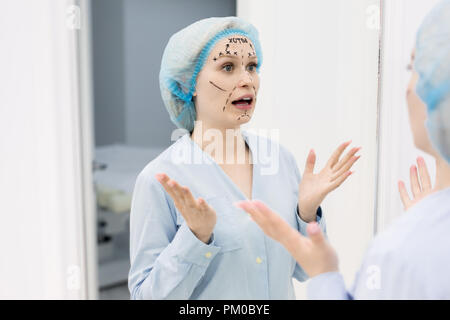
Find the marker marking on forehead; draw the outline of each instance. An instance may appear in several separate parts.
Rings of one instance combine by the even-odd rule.
[[[227,57],[236,59],[238,57],[234,57],[237,56],[237,52],[234,52],[234,55],[231,55],[231,52],[227,52],[230,54],[223,54],[221,51],[218,58],[214,57],[213,58],[214,61],[216,61],[220,59],[221,58],[225,58]],[[257,59],[255,54],[254,53],[248,58],[253,59]],[[244,57],[244,55],[242,55],[242,60]]]
[[[247,39],[245,38],[228,38],[230,44],[231,43],[248,43]]]
[[[229,44],[226,44],[225,52],[227,55],[231,53],[230,52],[228,49],[229,48]]]

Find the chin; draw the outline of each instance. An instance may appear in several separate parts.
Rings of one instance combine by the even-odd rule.
[[[246,123],[250,121],[252,116],[253,115],[241,115],[236,118],[236,122],[240,124]]]

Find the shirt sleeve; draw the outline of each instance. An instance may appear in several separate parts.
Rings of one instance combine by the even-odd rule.
[[[146,175],[143,170],[137,179],[133,195],[130,217],[130,267],[128,283],[131,299],[188,299],[204,275],[209,265],[221,248],[215,245],[214,234],[207,245],[194,235],[185,222],[177,229],[176,212],[165,191],[157,180],[151,176]]]
[[[309,299],[318,300],[349,300],[353,299],[351,295],[347,292],[344,280],[340,272],[327,272],[316,276],[309,279],[307,286],[307,295]]]

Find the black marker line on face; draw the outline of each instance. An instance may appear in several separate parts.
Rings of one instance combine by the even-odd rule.
[[[241,118],[242,117],[247,116],[249,119],[250,117],[245,111],[245,113],[240,116],[239,116],[237,120],[240,120]]]
[[[231,91],[229,94],[228,98],[227,99],[226,103],[223,108],[223,113],[225,110],[225,108],[233,92],[236,88],[238,86],[235,86]]]
[[[253,84],[253,87],[255,94],[254,96],[255,102],[256,105],[257,95],[257,94],[255,86]]]
[[[227,91],[223,89],[214,84],[212,81],[208,81],[217,88],[221,90],[226,92]]]

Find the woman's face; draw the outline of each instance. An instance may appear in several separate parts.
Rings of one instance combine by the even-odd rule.
[[[196,83],[196,90],[194,93],[194,100],[197,116],[197,120],[207,124],[208,127],[221,128],[237,128],[242,124],[248,122],[251,118],[255,108],[257,94],[259,89],[260,81],[256,68],[258,62],[253,43],[246,37],[239,35],[233,35],[224,38],[216,43],[202,69],[198,75]],[[238,104],[232,102],[243,96],[247,96],[252,99],[246,103],[245,102]]]
[[[415,49],[411,56],[411,62],[408,66],[408,70],[412,72],[411,78],[407,88],[406,96],[407,100],[409,115],[411,128],[415,145],[419,149],[432,155],[436,155],[436,152],[432,146],[426,129],[425,122],[427,118],[426,104],[420,99],[415,90],[416,86],[419,76],[417,72],[413,69],[415,54]]]

